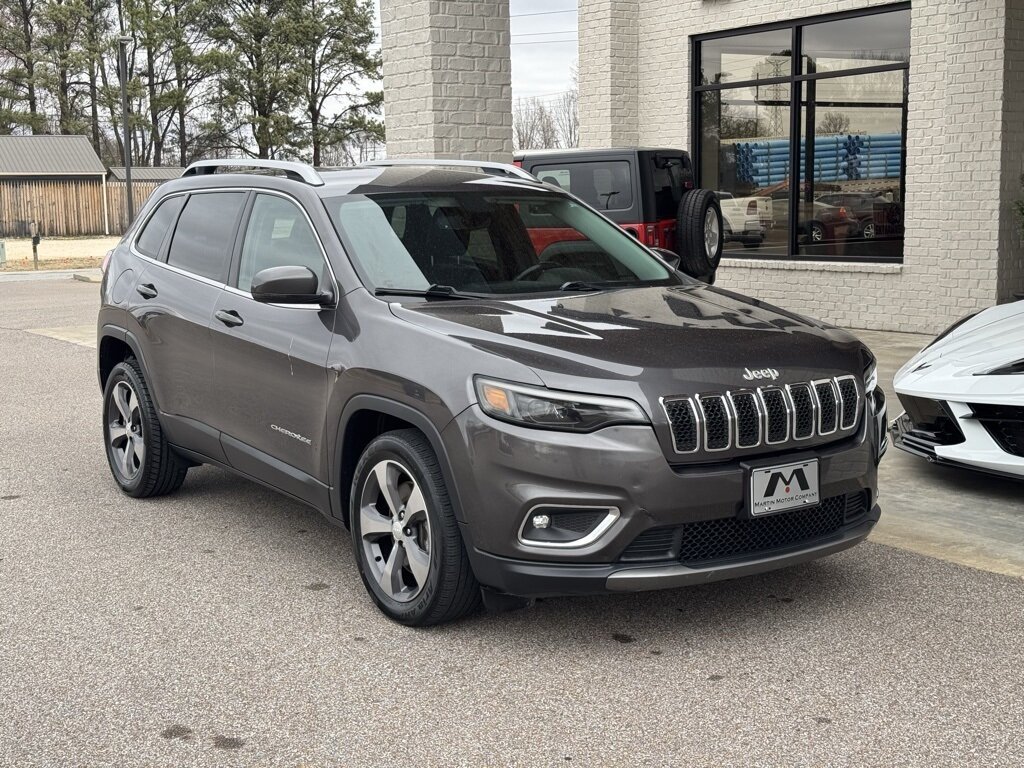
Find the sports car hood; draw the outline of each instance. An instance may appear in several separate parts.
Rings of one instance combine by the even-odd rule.
[[[1015,375],[987,376],[988,371],[1024,359],[1024,300],[984,310],[965,322],[946,336],[920,352],[901,368],[895,378],[896,390],[920,394],[929,393],[943,398],[959,394],[983,397],[987,394],[995,394],[1024,387],[1024,376]]]
[[[480,349],[527,364],[552,388],[571,388],[579,377],[593,380],[599,391],[611,392],[613,380],[639,380],[651,394],[682,394],[715,388],[732,389],[770,383],[785,383],[843,374],[862,374],[870,355],[857,339],[843,331],[727,291],[702,285],[620,289],[543,298],[391,304],[393,313],[408,322],[465,340]]]

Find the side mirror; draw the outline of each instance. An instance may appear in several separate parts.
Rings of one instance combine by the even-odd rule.
[[[334,299],[330,292],[322,292],[318,290],[318,278],[310,268],[303,266],[279,266],[262,270],[253,277],[250,291],[255,301],[264,303],[305,304],[331,304]]]
[[[655,247],[651,249],[674,269],[679,269],[681,258],[678,254],[670,250],[662,248]]]

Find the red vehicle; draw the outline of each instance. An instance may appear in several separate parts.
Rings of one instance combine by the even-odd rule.
[[[588,150],[528,150],[515,153],[515,164],[547,183],[561,187],[597,210],[649,247],[668,251],[687,274],[699,275],[707,282],[712,282],[722,254],[724,230],[720,206],[715,192],[695,188],[692,164],[687,153],[679,149],[625,148]],[[548,230],[554,241],[533,243],[539,254],[554,242],[565,239]]]

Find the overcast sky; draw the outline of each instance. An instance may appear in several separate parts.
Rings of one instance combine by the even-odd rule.
[[[545,100],[555,97],[569,88],[572,69],[577,60],[577,0],[510,0],[513,99],[538,96]]]

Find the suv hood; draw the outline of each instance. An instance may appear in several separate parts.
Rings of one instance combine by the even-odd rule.
[[[785,383],[850,373],[860,376],[871,357],[861,343],[849,333],[723,289],[700,285],[617,289],[552,297],[507,300],[394,302],[390,307],[397,318],[465,341],[478,348],[529,365],[550,388],[571,388],[579,377],[610,383],[615,380],[638,380],[652,394],[685,394],[714,388],[735,389],[773,383]],[[744,378],[748,372],[773,371],[761,377]],[[595,390],[611,393],[614,386]]]

